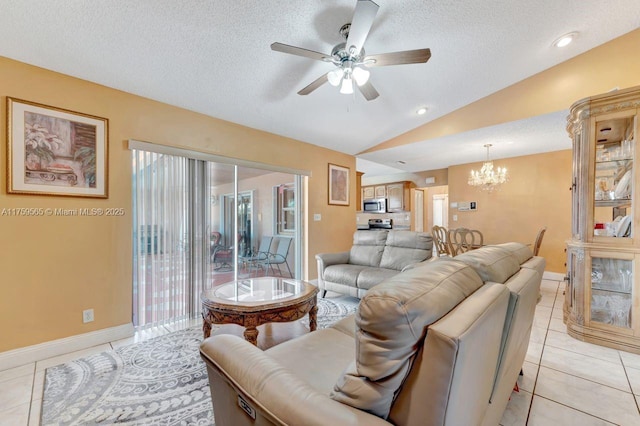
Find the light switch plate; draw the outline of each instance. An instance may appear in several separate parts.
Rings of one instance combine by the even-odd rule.
[[[321,221],[321,214],[315,214],[313,215],[314,221]]]

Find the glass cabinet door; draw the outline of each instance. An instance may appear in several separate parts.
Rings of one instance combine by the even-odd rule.
[[[631,328],[632,322],[632,298],[634,275],[633,260],[598,257],[591,257],[591,291],[590,318],[592,322],[613,325],[618,327]]]
[[[635,141],[634,134],[634,116],[600,120],[595,122],[595,136],[596,140],[595,149],[594,198],[594,223],[593,236],[599,236],[625,238],[632,238],[633,230],[632,200],[633,194]]]

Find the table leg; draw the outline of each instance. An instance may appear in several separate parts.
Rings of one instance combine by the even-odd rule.
[[[258,333],[259,333],[256,327],[254,326],[247,326],[244,332],[244,336],[245,340],[246,340],[255,346],[257,346],[257,341]]]
[[[310,331],[315,331],[317,328],[317,312],[318,310],[317,305],[311,308],[309,312],[309,319]]]
[[[211,323],[204,318],[203,319],[203,331],[204,339],[210,337],[211,331]]]

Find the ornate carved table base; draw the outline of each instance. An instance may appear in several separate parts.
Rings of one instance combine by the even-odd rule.
[[[252,344],[257,345],[258,332],[257,327],[265,323],[278,322],[288,322],[298,320],[309,314],[310,331],[315,331],[317,327],[317,287],[304,283],[308,288],[300,294],[280,300],[272,300],[266,301],[262,304],[250,303],[242,303],[230,304],[226,301],[203,295],[203,333],[205,338],[210,336],[212,324],[235,324],[245,327],[244,338]]]

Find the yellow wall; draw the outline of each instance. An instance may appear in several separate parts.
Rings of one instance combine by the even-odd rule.
[[[565,273],[565,241],[571,238],[571,174],[572,154],[571,149],[549,153],[498,160],[494,161],[496,167],[507,167],[511,178],[497,191],[488,193],[466,184],[471,169],[479,170],[481,162],[449,167],[449,202],[477,201],[478,211],[461,212],[456,209],[449,209],[449,228],[464,227],[478,229],[483,233],[485,245],[513,241],[532,244],[539,229],[546,225],[547,229],[541,246],[540,255],[546,258],[546,271]],[[457,214],[458,218],[456,223],[452,216]]]
[[[313,171],[309,183],[309,209],[306,216],[322,213],[322,222],[309,221],[309,277],[316,277],[315,253],[348,249],[355,229],[355,158],[351,156],[227,122],[0,57],[0,117],[0,164],[6,164],[6,96],[18,98],[102,117],[109,118],[109,198],[105,200],[6,194],[6,173],[0,174],[0,208],[47,207],[72,209],[88,207],[123,207],[127,214],[123,217],[16,217],[0,216],[0,325],[2,329],[0,352],[82,333],[130,323],[132,298],[131,191],[131,158],[125,144],[130,138],[154,143],[184,147],[215,154]],[[327,162],[351,167],[351,205],[347,207],[327,205]],[[95,322],[82,324],[82,309],[95,309]]]

